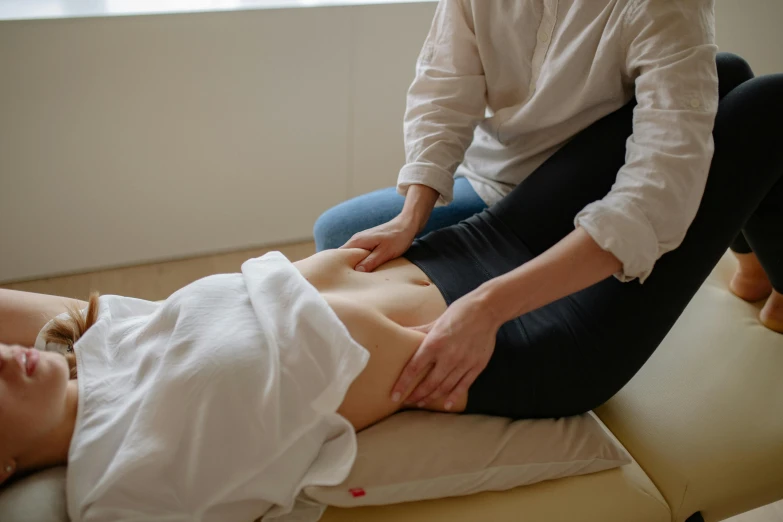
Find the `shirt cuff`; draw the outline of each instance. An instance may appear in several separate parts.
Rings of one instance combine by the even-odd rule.
[[[454,180],[453,175],[444,170],[434,166],[414,163],[411,163],[404,166],[399,173],[397,187],[397,191],[401,196],[406,196],[408,189],[411,185],[418,184],[427,186],[435,190],[439,193],[439,198],[435,206],[442,206],[451,203],[453,199]]]
[[[576,227],[582,227],[602,249],[613,254],[623,265],[622,271],[613,275],[622,282],[628,282],[638,278],[640,283],[644,282],[650,275],[659,256],[659,245],[656,233],[643,211],[633,202],[618,198],[613,201],[608,201],[612,196],[608,196],[602,200],[590,204],[577,214],[574,221]]]

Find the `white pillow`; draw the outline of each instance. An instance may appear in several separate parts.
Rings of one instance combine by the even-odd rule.
[[[347,480],[340,487],[308,487],[305,492],[315,501],[341,507],[390,504],[470,494],[485,491],[499,491],[547,480],[602,471],[628,464],[631,460],[623,448],[593,414],[555,420],[533,420],[512,422],[507,419],[481,416],[466,416],[421,412],[405,412],[396,415],[360,433],[357,460]],[[0,517],[1,521],[67,522],[65,503],[65,468],[57,468],[36,474],[12,484],[0,493]]]
[[[602,471],[631,463],[630,457],[594,414],[551,420],[529,420],[513,422],[504,418],[411,411],[400,413],[358,434],[358,457],[349,477],[339,486],[305,488],[305,494],[317,502],[338,507],[352,507],[400,503],[472,494],[485,491],[502,491],[547,480]]]
[[[68,522],[65,491],[65,483],[66,467],[58,467],[39,472],[14,482],[0,490],[0,522]]]

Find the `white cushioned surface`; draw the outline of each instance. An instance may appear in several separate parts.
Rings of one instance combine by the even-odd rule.
[[[0,497],[0,522],[68,522],[65,494],[65,467],[59,467],[43,471],[12,483],[4,489]]]
[[[599,473],[545,482],[504,492],[479,494],[468,496],[386,506],[349,509],[329,508],[321,522],[474,522],[481,520],[500,522],[577,520],[581,522],[668,522],[672,519],[669,510],[660,494],[635,462],[623,467]],[[10,488],[0,496],[0,522],[67,522],[64,491],[64,468],[58,468],[30,477],[31,482],[19,488]]]
[[[732,295],[726,288],[736,266],[734,257],[727,254],[695,297],[668,337],[629,385],[596,412],[645,470],[671,506],[676,522],[682,521],[698,510],[708,522],[716,521],[770,502],[783,498],[783,336],[762,327],[757,318],[760,305],[749,304]]]
[[[706,521],[712,522],[783,497],[783,345],[783,336],[764,329],[757,321],[758,306],[743,303],[725,289],[735,264],[730,256],[725,257],[660,348],[629,385],[597,412],[638,462],[605,472],[544,482],[507,491],[384,506],[355,508],[328,508],[324,522],[474,522],[481,519],[496,522],[575,520],[582,522],[648,522],[681,521],[697,510],[703,510]],[[54,469],[54,483],[27,491],[10,489],[0,495],[0,520],[6,522],[21,520],[62,522],[64,513],[63,482]],[[671,512],[658,488],[672,507]]]
[[[481,416],[466,416],[419,412],[403,412],[359,433],[359,454],[349,478],[339,487],[309,487],[305,492],[312,498],[325,504],[346,507],[397,503],[470,494],[483,491],[500,491],[556,478],[600,472],[630,463],[631,459],[616,440],[593,414],[555,420],[519,421]],[[0,513],[2,520],[63,520],[64,477],[60,470],[28,478],[0,496],[7,508]],[[353,488],[362,488],[362,496],[352,495]],[[44,495],[58,500],[35,502],[36,498],[44,499]]]
[[[503,492],[488,492],[475,495],[384,506],[375,506],[356,508],[328,508],[321,522],[473,522],[481,521],[502,522],[671,522],[671,513],[660,494],[638,465],[633,463],[622,467],[594,474],[543,482]]]
[[[558,478],[602,471],[630,463],[628,455],[592,414],[554,420],[532,420],[512,422],[507,419],[482,416],[466,416],[412,411],[398,414],[358,434],[358,456],[349,477],[339,486],[305,488],[306,495],[324,504],[345,507],[390,504],[465,495],[486,491],[504,491],[515,487]]]

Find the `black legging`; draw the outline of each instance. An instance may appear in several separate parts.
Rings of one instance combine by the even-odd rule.
[[[621,283],[613,277],[506,323],[500,330],[491,362],[470,389],[467,412],[519,418],[567,417],[594,409],[612,397],[632,378],[653,353],[734,239],[736,248],[742,248],[741,228],[779,292],[783,287],[783,74],[754,79],[748,64],[736,56],[721,54],[718,60],[721,96],[714,132],[716,149],[701,206],[681,246],[660,258],[646,283]],[[443,294],[449,304],[491,278],[496,277],[536,257],[573,231],[573,218],[584,206],[607,195],[625,158],[626,140],[632,132],[633,102],[584,130],[499,203],[459,224],[432,233],[415,242],[405,256],[427,273]]]

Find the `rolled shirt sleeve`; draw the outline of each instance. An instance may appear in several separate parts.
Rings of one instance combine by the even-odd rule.
[[[580,226],[604,249],[615,255],[623,264],[622,272],[615,275],[624,282],[638,278],[642,283],[650,274],[656,261],[664,254],[679,246],[695,216],[703,195],[714,150],[712,135],[718,104],[717,48],[714,42],[714,0],[639,0],[629,5],[623,27],[627,51],[626,62],[627,72],[635,81],[637,103],[633,118],[633,132],[627,143],[626,162],[619,172],[615,183],[606,197],[585,207],[575,218],[575,225]]]
[[[404,196],[411,184],[423,184],[436,190],[440,195],[438,204],[447,204],[453,200],[453,176],[473,138],[475,127],[484,117],[486,106],[486,83],[469,9],[462,0],[440,0],[432,25],[417,62],[416,76],[408,92],[404,126],[406,163],[399,173],[397,191]]]

